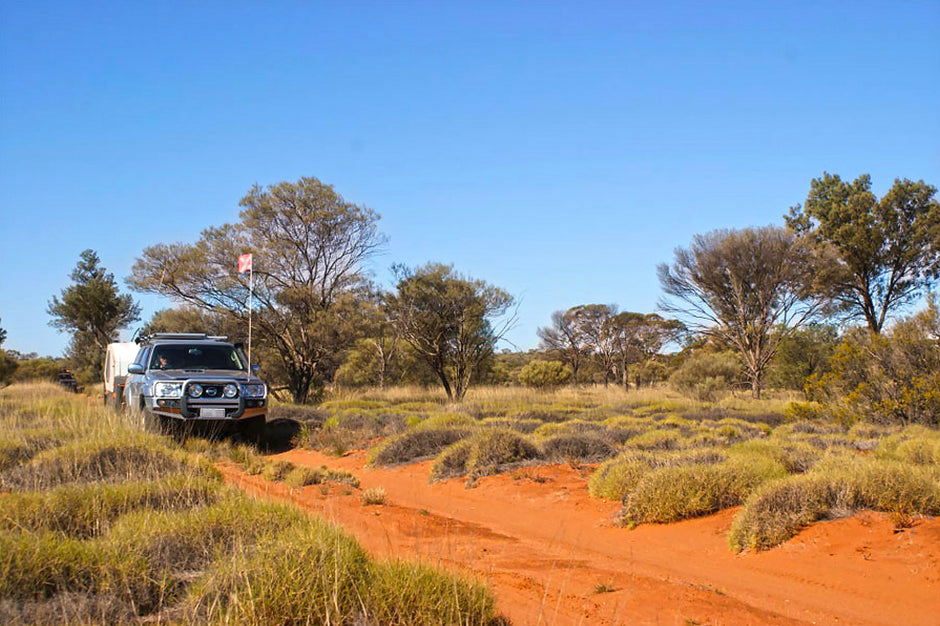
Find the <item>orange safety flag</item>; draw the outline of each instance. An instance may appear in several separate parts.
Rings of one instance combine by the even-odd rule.
[[[251,252],[246,254],[243,254],[238,257],[238,273],[240,274],[246,272],[252,271],[252,256]]]

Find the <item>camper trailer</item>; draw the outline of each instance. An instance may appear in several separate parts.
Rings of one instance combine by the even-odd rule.
[[[124,393],[124,388],[128,372],[127,368],[133,362],[140,348],[134,341],[124,343],[112,343],[107,346],[103,371],[103,401],[106,406],[111,406],[116,409],[121,409]]]

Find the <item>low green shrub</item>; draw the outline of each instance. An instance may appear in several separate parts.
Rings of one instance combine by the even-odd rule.
[[[550,438],[542,442],[541,447],[544,458],[554,462],[575,460],[586,462],[597,462],[611,457],[615,452],[614,448],[600,437],[593,435],[583,435],[574,434],[570,435],[562,435]]]
[[[496,626],[502,622],[494,619],[494,600],[486,586],[457,574],[447,573],[423,564],[400,561],[391,561],[374,567],[365,604],[368,608],[368,624],[405,624],[417,626],[437,626],[441,624],[459,624],[467,626]]]
[[[0,472],[29,461],[38,453],[44,450],[55,447],[75,436],[70,433],[64,432],[60,429],[44,428],[30,428],[6,433],[5,438],[0,441]]]
[[[513,430],[526,434],[532,434],[538,427],[542,425],[541,421],[533,419],[495,417],[482,420],[482,425],[489,428],[499,428]]]
[[[742,503],[760,484],[785,475],[786,471],[779,463],[764,457],[756,457],[745,460],[732,458],[723,463],[711,465],[697,464],[662,468],[644,475],[625,501],[620,520],[629,526],[649,522],[669,522],[709,514]]]
[[[430,476],[430,481],[433,482],[464,475],[467,473],[467,464],[469,460],[471,449],[474,444],[473,439],[464,439],[448,447],[439,454],[432,465]]]
[[[324,469],[300,466],[295,466],[284,476],[284,481],[287,485],[298,488],[311,485],[321,484],[327,480],[327,473]]]
[[[610,500],[624,500],[635,488],[641,478],[655,470],[667,467],[680,467],[688,465],[711,465],[725,462],[729,456],[720,449],[690,449],[667,452],[659,452],[631,450],[601,464],[589,479],[589,491],[592,496]]]
[[[789,441],[778,439],[763,439],[761,440],[749,440],[732,445],[728,449],[728,455],[740,458],[746,458],[755,456],[770,458],[781,464],[788,473],[804,473],[810,470],[822,456],[822,451],[806,442],[798,441]]]
[[[528,460],[540,458],[540,453],[537,447],[522,435],[513,431],[493,429],[483,431],[474,436],[466,466],[467,472],[471,477],[478,477],[499,473],[506,466]]]
[[[370,565],[365,553],[351,538],[319,520],[311,518],[305,523],[296,524],[287,532],[264,536],[256,545],[241,545],[211,565],[205,578],[193,587],[189,601],[191,617],[214,623],[238,623],[259,624],[282,623],[314,623],[331,624],[354,623],[362,613],[362,599],[368,596]]]
[[[385,489],[381,487],[375,487],[364,490],[360,495],[363,505],[368,506],[385,505],[387,494]]]
[[[254,544],[263,536],[279,534],[292,525],[305,521],[305,516],[300,510],[286,505],[270,504],[247,499],[234,491],[226,491],[214,504],[177,511],[155,510],[139,510],[128,514],[116,521],[105,537],[107,543],[122,553],[143,557],[151,571],[170,577],[183,572],[203,571],[218,555],[231,553],[236,547]]]
[[[470,435],[472,431],[466,428],[422,428],[409,431],[387,439],[370,452],[370,464],[384,466],[395,465],[433,457],[440,453],[446,447]]]
[[[141,436],[130,438],[126,437],[110,440],[81,440],[40,452],[29,461],[5,472],[0,479],[0,489],[11,490],[32,490],[49,489],[66,483],[111,482],[133,480],[153,480],[179,472],[186,468],[193,468],[198,464],[179,452],[167,449],[155,438]],[[202,471],[212,471],[203,465]]]
[[[935,515],[940,513],[940,471],[935,467],[923,467],[895,461],[857,457],[853,455],[840,455],[823,460],[808,474],[789,477],[763,486],[752,495],[734,521],[729,537],[729,545],[736,551],[747,549],[768,549],[794,536],[799,530],[812,522],[832,516],[848,515],[865,508],[894,513]]]
[[[683,439],[679,433],[668,430],[651,430],[640,434],[630,439],[624,443],[624,447],[642,450],[674,450],[682,447]]]
[[[558,361],[551,361],[533,360],[522,368],[518,374],[519,381],[526,386],[541,389],[549,389],[563,385],[568,382],[572,375],[571,369]]]
[[[423,420],[416,424],[418,428],[431,430],[445,428],[452,428],[473,429],[480,423],[472,417],[464,413],[454,413],[448,412],[434,415]]]
[[[584,435],[589,434],[599,435],[606,432],[606,426],[601,422],[595,422],[578,419],[574,419],[569,421],[558,423],[550,423],[539,426],[534,432],[534,436],[545,439],[560,436]]]
[[[72,592],[99,594],[117,590],[122,597],[118,604],[152,605],[159,590],[153,588],[159,583],[149,579],[146,561],[134,555],[122,553],[106,543],[95,541],[86,541],[65,537],[57,533],[44,532],[16,532],[0,533],[0,598],[14,600],[42,600],[54,595]]]
[[[275,482],[283,482],[287,476],[294,468],[294,464],[288,461],[280,460],[265,463],[265,467],[261,473],[262,478],[268,481]]]
[[[610,460],[600,465],[590,478],[588,484],[589,492],[593,497],[611,500],[621,501],[634,490],[640,479],[652,470],[651,464],[642,458],[623,458],[619,457]]]
[[[541,454],[537,447],[521,434],[511,430],[485,429],[462,441],[445,449],[437,458],[432,466],[431,481],[440,480],[455,476],[468,475],[473,478],[499,473],[507,466],[527,460],[540,458]]]
[[[220,483],[217,478],[176,476],[155,482],[132,482],[98,485],[92,484],[65,486],[43,492],[11,493],[0,498],[0,529],[48,530],[73,537],[88,537],[97,535],[106,530],[115,519],[129,512],[143,508],[157,508],[167,510],[185,509],[211,502],[215,499]]]

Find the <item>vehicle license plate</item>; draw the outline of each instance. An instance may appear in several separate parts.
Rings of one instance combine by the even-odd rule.
[[[225,408],[200,408],[200,418],[225,418]]]

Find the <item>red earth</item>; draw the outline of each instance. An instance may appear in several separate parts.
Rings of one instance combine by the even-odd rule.
[[[221,467],[228,481],[257,496],[290,501],[341,526],[375,556],[419,560],[474,575],[488,582],[497,600],[497,610],[514,624],[654,624],[658,625],[827,624],[940,625],[940,519],[918,519],[913,527],[898,532],[885,515],[867,511],[849,518],[815,524],[785,544],[767,552],[735,554],[728,547],[726,537],[736,510],[668,525],[644,525],[630,531],[613,523],[619,504],[590,498],[587,489],[588,469],[561,465],[528,467],[477,481],[470,489],[462,479],[428,484],[430,461],[390,469],[367,467],[364,451],[337,458],[299,448],[270,457],[300,465],[349,470],[361,480],[360,489],[313,486],[297,489],[248,475],[231,466]],[[364,506],[360,490],[376,487],[386,490],[385,505]]]

